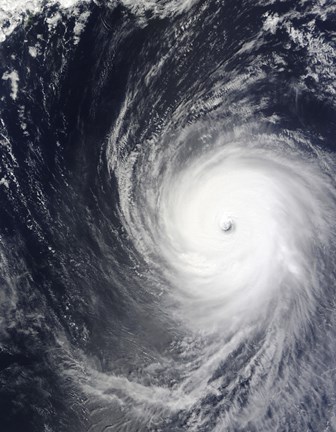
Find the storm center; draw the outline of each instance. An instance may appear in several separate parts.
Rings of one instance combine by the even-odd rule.
[[[225,216],[220,221],[219,225],[221,230],[225,232],[230,231],[232,229],[233,223],[232,219],[230,218],[231,217]]]

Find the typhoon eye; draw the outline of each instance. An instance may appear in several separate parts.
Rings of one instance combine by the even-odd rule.
[[[219,223],[219,225],[220,229],[224,232],[227,232],[232,231],[233,227],[233,222],[232,218],[228,216],[223,216],[225,217],[222,217]]]

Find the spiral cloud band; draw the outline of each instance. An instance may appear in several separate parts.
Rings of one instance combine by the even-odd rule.
[[[113,0],[14,1],[1,0],[4,5],[0,20],[3,24],[3,89],[1,109],[1,211],[0,254],[4,288],[1,303],[0,404],[6,414],[0,426],[5,430],[65,432],[331,432],[336,431],[336,234],[335,141],[336,127],[335,6],[330,1],[230,0]]]
[[[163,272],[171,283],[171,292],[178,300],[183,317],[199,329],[208,330],[242,321],[253,321],[267,316],[268,307],[274,307],[275,303],[290,303],[294,298],[301,299],[298,320],[304,319],[311,306],[311,299],[319,289],[318,272],[318,263],[324,248],[330,241],[329,231],[333,210],[325,206],[325,202],[333,202],[331,181],[316,161],[300,152],[287,148],[275,150],[266,143],[243,144],[238,142],[226,144],[219,140],[211,151],[205,152],[175,169],[169,168],[155,181],[155,190],[146,190],[140,209],[133,207],[124,213],[139,212],[128,225],[134,238],[141,238],[139,247],[150,257],[155,251],[162,263]],[[146,221],[146,226],[141,225],[141,221]]]
[[[153,147],[145,157],[135,151],[132,157],[115,167],[120,183],[121,219],[135,248],[147,263],[154,290],[163,287],[158,301],[166,314],[191,338],[178,342],[189,354],[184,353],[165,367],[182,377],[163,398],[161,388],[152,387],[154,398],[149,403],[147,391],[133,390],[131,394],[154,415],[162,398],[163,405],[158,411],[177,410],[174,401],[178,400],[180,409],[191,410],[210,402],[209,395],[221,400],[218,409],[225,412],[215,430],[231,430],[241,402],[235,401],[234,387],[238,385],[233,378],[228,391],[233,401],[227,411],[222,381],[230,373],[223,367],[233,359],[238,369],[238,376],[254,376],[249,385],[248,407],[239,425],[256,418],[255,410],[260,408],[260,398],[278,398],[273,391],[284,386],[279,381],[279,368],[285,368],[286,382],[291,386],[299,364],[283,366],[284,361],[297,346],[301,334],[308,330],[317,312],[319,299],[324,296],[327,280],[334,277],[325,270],[333,267],[334,237],[330,230],[335,212],[334,184],[330,173],[334,168],[333,157],[326,152],[302,143],[298,134],[287,141],[274,134],[248,134],[245,127],[231,136],[199,133],[203,144],[197,151],[195,131],[185,132],[169,147],[161,146],[160,153]],[[238,348],[259,340],[250,350],[254,353],[250,359]],[[193,431],[198,429],[203,420],[197,417]],[[276,426],[271,422],[258,425],[267,429]],[[285,413],[287,401],[280,401]],[[296,388],[298,399],[302,389]],[[308,371],[307,386],[311,379]],[[264,382],[266,370],[269,378]]]

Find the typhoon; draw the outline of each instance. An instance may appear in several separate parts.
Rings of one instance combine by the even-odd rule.
[[[9,432],[150,432],[336,432],[336,182],[336,89],[335,8],[334,1],[220,0],[61,0],[8,2],[0,0],[1,52],[0,139],[0,429]]]
[[[312,161],[307,160],[303,153],[298,155],[284,147],[282,156],[268,148],[265,143],[250,145],[246,143],[223,144],[222,139],[216,143],[215,151],[207,151],[187,166],[175,171],[173,158],[168,173],[162,174],[161,183],[153,190],[143,190],[145,201],[134,207],[136,211],[145,214],[136,216],[134,223],[130,223],[131,235],[137,239],[146,215],[155,215],[145,229],[150,236],[148,243],[144,242],[142,255],[150,254],[154,249],[162,264],[163,272],[173,294],[177,296],[183,313],[192,320],[197,328],[238,325],[250,320],[259,320],[268,315],[268,306],[275,303],[281,311],[281,305],[296,298],[299,307],[293,318],[303,325],[312,305],[310,301],[319,290],[320,264],[326,261],[323,251],[330,241],[329,227],[332,222],[333,208],[325,208],[323,201],[333,202],[333,193],[330,181]],[[155,183],[145,176],[144,181],[146,185]]]

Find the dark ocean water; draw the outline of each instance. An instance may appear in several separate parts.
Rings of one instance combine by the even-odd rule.
[[[336,431],[335,194],[336,78],[336,9],[332,1],[287,1],[210,0],[190,2],[161,2],[79,3],[75,12],[66,12],[59,6],[44,6],[15,29],[1,45],[0,226],[0,430],[5,432],[192,431],[307,432]],[[216,212],[221,196],[211,194],[222,187],[233,209],[232,243],[222,250],[202,209]],[[73,33],[80,15],[87,12],[88,21],[76,44]],[[55,25],[50,27],[50,19],[61,13]]]

